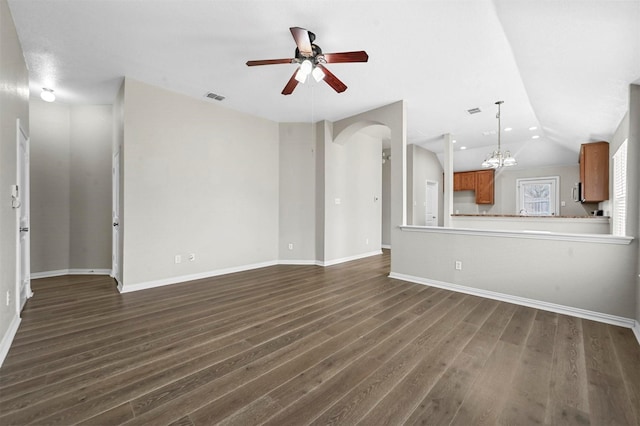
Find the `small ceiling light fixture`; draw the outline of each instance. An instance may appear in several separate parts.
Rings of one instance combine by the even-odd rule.
[[[461,145],[460,150],[465,150],[468,148],[466,146],[462,146]]]
[[[532,131],[537,130],[537,127],[535,126],[531,126],[533,127],[529,127],[529,130]]]
[[[537,139],[541,136],[537,135],[535,135],[531,137],[533,138],[531,139]]]
[[[53,90],[49,88],[43,88],[40,96],[43,101],[50,102],[54,102],[56,98]]]
[[[482,168],[491,168],[496,169],[502,167],[507,167],[517,165],[517,162],[515,158],[511,156],[510,152],[508,150],[504,155],[501,151],[501,136],[500,132],[501,126],[501,104],[505,102],[502,101],[498,101],[494,103],[498,106],[498,111],[496,115],[498,122],[498,148],[492,153],[488,155],[482,163]]]
[[[512,130],[512,129],[511,127],[507,127],[503,129],[505,130],[503,131],[508,132]]]

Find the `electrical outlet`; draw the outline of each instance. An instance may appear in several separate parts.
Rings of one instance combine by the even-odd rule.
[[[9,306],[11,301],[11,294],[9,290],[6,293],[6,306]]]
[[[177,264],[181,263],[182,259],[181,260],[181,255],[177,254],[179,255],[175,255],[175,264]]]
[[[455,269],[458,270],[462,270],[462,261],[455,261]]]
[[[188,259],[189,257],[189,261],[195,261],[196,257],[195,258],[195,253],[190,253]]]
[[[293,243],[289,243],[288,245],[288,249],[291,250],[293,250],[294,246],[294,245]]]
[[[370,244],[369,243],[369,239],[367,237],[366,239],[366,245]]]

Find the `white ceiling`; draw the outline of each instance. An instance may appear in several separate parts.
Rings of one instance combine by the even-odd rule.
[[[628,107],[628,84],[640,81],[640,0],[520,0],[419,1],[303,0],[163,0],[8,0],[30,71],[32,95],[38,96],[42,87],[54,88],[59,102],[74,104],[111,104],[124,75],[201,99],[209,90],[227,97],[220,105],[280,122],[333,121],[403,99],[408,105],[408,141],[441,154],[443,133],[451,133],[456,140],[455,169],[477,169],[486,154],[496,147],[497,135],[482,135],[497,129],[495,100],[503,100],[502,127],[512,127],[512,132],[502,132],[503,146],[516,154],[521,168],[546,164],[576,164],[579,143],[610,139]],[[246,60],[293,57],[295,46],[289,28],[297,25],[313,31],[324,53],[367,50],[369,63],[333,64],[326,66],[350,88],[339,95],[323,82],[299,85],[290,97],[279,94],[295,68],[289,64],[247,68]],[[478,106],[483,111],[471,116],[465,110]]]

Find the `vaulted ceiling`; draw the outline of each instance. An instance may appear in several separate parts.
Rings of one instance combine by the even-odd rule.
[[[502,113],[502,136],[503,146],[517,156],[520,168],[576,163],[579,143],[610,139],[628,107],[628,85],[640,82],[640,0],[520,0],[419,1],[249,0],[139,0],[8,0],[30,71],[32,95],[38,95],[44,86],[54,89],[59,103],[112,104],[123,75],[201,99],[209,91],[225,96],[222,106],[281,122],[313,122],[325,119],[333,121],[403,99],[408,103],[408,142],[442,153],[442,134],[451,133],[456,141],[455,169],[477,169],[487,153],[497,147],[496,101],[503,100]],[[279,94],[296,67],[289,64],[247,68],[246,60],[293,57],[295,45],[288,28],[296,25],[314,32],[324,52],[367,50],[369,62],[327,65],[349,88],[339,95],[323,82],[299,85],[290,97]],[[478,107],[482,112],[471,115],[466,110]]]

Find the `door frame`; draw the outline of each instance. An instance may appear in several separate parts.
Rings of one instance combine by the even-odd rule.
[[[30,204],[30,185],[29,178],[30,170],[29,166],[30,144],[30,139],[27,133],[22,126],[19,117],[16,121],[16,181],[17,183],[14,190],[13,207],[16,212],[16,271],[15,306],[17,315],[19,315],[27,300],[34,295],[31,289],[30,260],[30,216],[29,212]],[[26,223],[22,223],[22,215],[26,208]],[[21,153],[23,152],[21,146],[24,142],[24,157]],[[22,232],[23,227],[28,228]],[[24,288],[22,284],[26,280]]]
[[[116,151],[113,155],[112,162],[112,262],[111,275],[116,281],[119,291],[122,287],[121,280],[121,270],[122,266],[120,260],[120,220],[121,222],[120,213],[120,151]]]
[[[439,185],[438,181],[431,180],[427,179],[425,182],[425,197],[424,216],[426,226],[438,226],[439,217],[438,216],[439,207],[438,202],[438,196],[439,192],[438,191]],[[429,187],[434,187],[434,191],[432,195],[431,199],[435,200],[435,208],[431,209],[435,212],[434,217],[435,221],[435,225],[426,225],[430,221],[427,221],[427,217],[429,204],[430,200]]]

